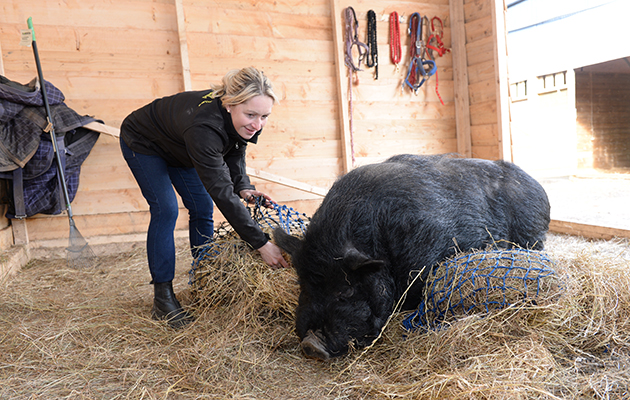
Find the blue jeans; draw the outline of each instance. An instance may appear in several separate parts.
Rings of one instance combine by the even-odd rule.
[[[199,247],[211,240],[214,232],[213,213],[213,202],[194,168],[178,168],[168,166],[165,160],[161,157],[141,154],[133,151],[120,138],[120,144],[123,155],[149,205],[150,219],[147,236],[147,249],[148,263],[153,283],[160,283],[172,281],[174,277],[176,252],[174,237],[174,231],[178,214],[178,203],[173,186],[181,198],[184,205],[189,211],[189,236],[192,255],[196,258]]]

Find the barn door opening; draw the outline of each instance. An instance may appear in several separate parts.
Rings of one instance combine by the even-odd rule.
[[[577,109],[578,165],[580,169],[592,169],[601,172],[630,173],[630,108],[627,101],[630,96],[630,62],[627,57],[607,62],[583,67],[575,70]]]

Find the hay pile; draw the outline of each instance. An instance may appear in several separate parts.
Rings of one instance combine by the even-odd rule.
[[[405,346],[398,348],[392,339],[392,348],[399,350],[390,356],[397,360],[404,360],[394,367],[388,367],[385,383],[374,387],[372,393],[394,393],[402,398],[455,399],[627,399],[630,387],[630,353],[629,330],[630,326],[629,261],[598,258],[584,252],[575,258],[558,263],[558,272],[567,284],[567,291],[555,302],[543,305],[523,305],[494,312],[483,318],[477,315],[458,320],[445,330],[427,332],[420,335],[410,335]]]
[[[209,291],[203,295],[187,285],[191,259],[185,245],[180,246],[175,289],[183,303],[191,306],[198,319],[185,330],[173,331],[163,323],[148,319],[153,295],[143,250],[114,257],[101,257],[95,270],[69,270],[64,260],[34,261],[3,287],[0,296],[0,398],[15,399],[47,398],[82,399],[521,399],[627,399],[630,386],[630,249],[628,241],[588,241],[571,237],[549,235],[546,248],[566,288],[557,300],[546,304],[525,303],[484,315],[471,315],[452,322],[448,329],[408,332],[400,325],[408,313],[396,314],[383,332],[382,338],[367,351],[357,351],[328,363],[303,358],[294,332],[292,312],[297,296],[296,278],[292,270],[273,270],[263,265],[256,252],[237,246],[233,252],[243,259],[241,267],[222,265],[204,278]]]
[[[293,270],[285,269],[272,270],[262,260],[259,254],[238,237],[234,231],[223,225],[212,246],[206,249],[193,265],[190,271],[191,299],[193,309],[200,313],[209,311],[219,312],[229,318],[233,327],[241,324],[258,329],[266,327],[287,329],[286,325],[292,320],[294,311],[297,306],[299,287]],[[287,256],[287,262],[291,262]]]

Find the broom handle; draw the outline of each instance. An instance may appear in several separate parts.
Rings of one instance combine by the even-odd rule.
[[[32,17],[29,17],[27,21],[29,29],[31,30],[32,36],[32,45],[39,79],[41,87],[41,92],[48,122],[47,130],[49,130],[54,151],[60,180],[69,217],[72,218],[72,213],[67,185],[65,180],[65,176],[57,144],[56,137],[52,120],[52,116],[49,105],[40,60],[38,53],[34,28],[33,29]]]

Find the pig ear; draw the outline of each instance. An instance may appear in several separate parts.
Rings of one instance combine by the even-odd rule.
[[[348,248],[345,252],[343,258],[345,264],[348,265],[351,270],[355,271],[363,268],[374,267],[378,268],[386,264],[384,261],[370,258],[365,254],[361,252],[355,248]]]
[[[288,253],[292,256],[300,249],[302,245],[302,241],[298,238],[294,236],[287,234],[284,230],[280,228],[276,228],[273,232],[273,236],[276,243],[279,247]]]

